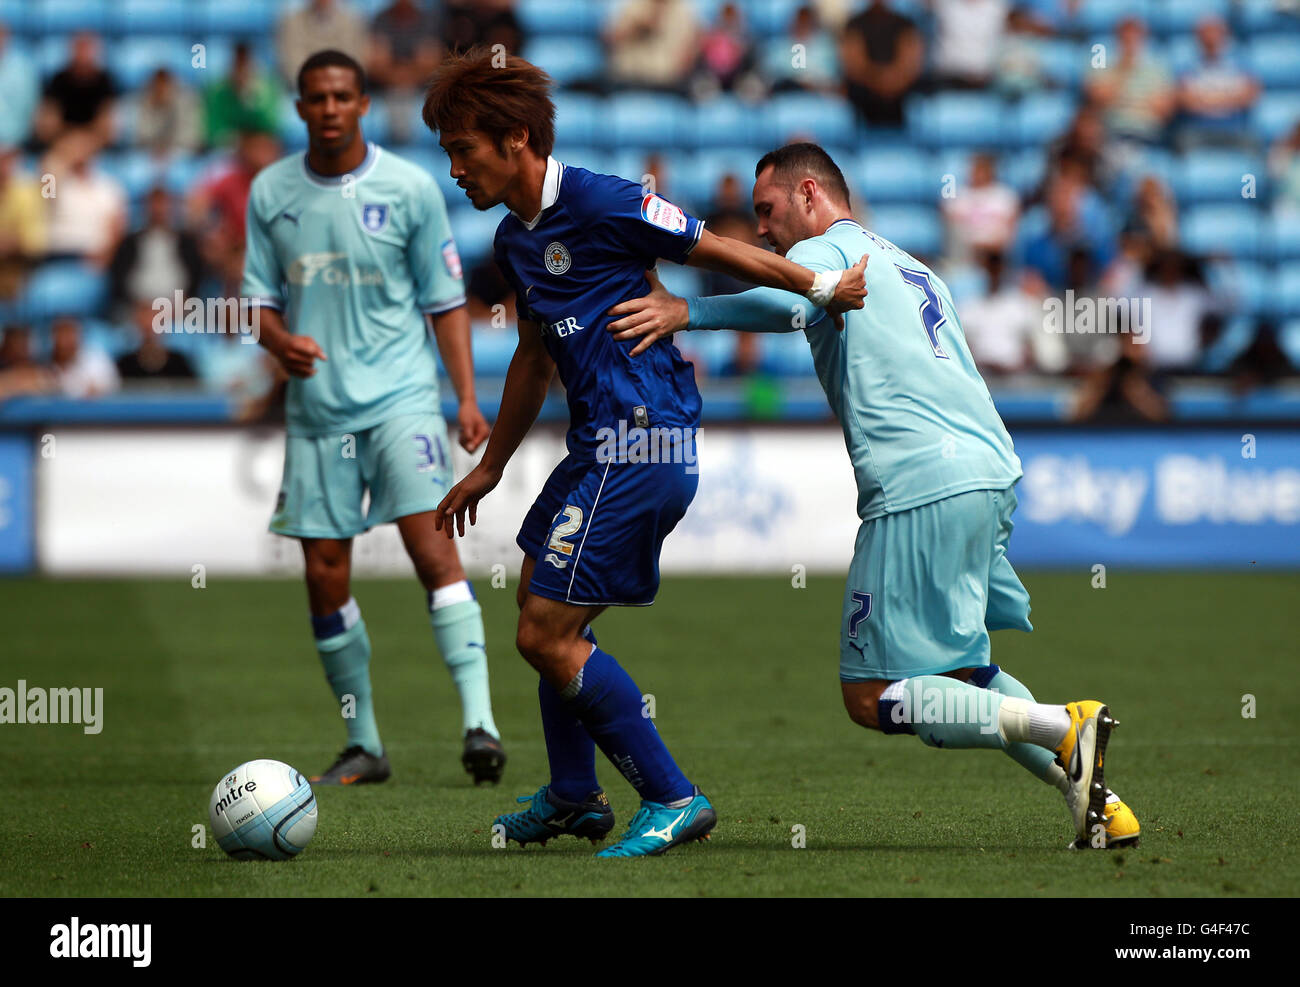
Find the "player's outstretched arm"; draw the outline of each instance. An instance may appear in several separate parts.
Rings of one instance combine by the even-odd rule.
[[[820,307],[833,314],[863,307],[866,293],[865,280],[866,254],[855,265],[842,271],[813,272],[779,255],[742,242],[713,234],[705,228],[700,240],[687,259],[687,264],[723,273],[750,283],[795,292],[808,298]]]
[[[499,413],[481,462],[452,488],[439,505],[435,517],[435,528],[446,531],[448,539],[456,533],[464,536],[466,513],[471,526],[476,523],[478,502],[499,483],[505,467],[539,414],[556,368],[544,346],[539,325],[524,319],[519,319],[519,342],[506,376]]]
[[[473,453],[488,437],[490,429],[478,405],[475,388],[471,338],[471,326],[467,308],[463,305],[431,317],[440,356],[450,378],[458,400],[459,407],[457,420],[460,444],[468,452]]]

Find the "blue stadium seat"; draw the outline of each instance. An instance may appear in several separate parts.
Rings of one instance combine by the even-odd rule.
[[[799,7],[804,5],[807,0],[750,0],[743,5],[748,25],[755,36],[761,38],[781,37],[785,33]]]
[[[254,37],[268,37],[273,34],[276,23],[282,15],[282,11],[291,9],[291,5],[273,0],[187,0],[192,6],[195,26],[204,36],[217,35],[230,35]]]
[[[449,207],[453,208],[461,204],[467,204],[463,191],[457,187],[455,182],[450,176],[447,156],[438,148],[423,146],[408,145],[395,150],[400,156],[428,173],[433,177]]]
[[[1254,109],[1252,120],[1252,127],[1262,139],[1271,142],[1291,132],[1300,121],[1300,91],[1278,92],[1264,91]]]
[[[1041,54],[1041,64],[1045,77],[1055,85],[1073,89],[1079,87],[1090,69],[1091,47],[1088,43],[1071,39],[1057,38],[1035,38],[1035,47]]]
[[[1149,22],[1151,3],[1147,0],[1087,0],[1080,4],[1068,26],[1071,30],[1091,35],[1112,29],[1123,18],[1130,15],[1138,15]]]
[[[160,34],[194,32],[199,20],[196,3],[174,0],[114,0],[109,17],[109,29],[122,34]]]
[[[1040,149],[1034,148],[1018,152],[1005,154],[998,160],[997,173],[1000,180],[1015,189],[1022,199],[1028,197],[1040,187],[1045,177],[1047,164],[1045,156]]]
[[[598,174],[612,174],[632,178],[630,171],[626,174],[615,169],[622,166],[638,172],[635,178],[639,178],[642,167],[642,160],[627,164],[618,154],[612,155],[601,149],[581,145],[559,138],[552,155],[567,165],[579,167]]]
[[[471,336],[475,375],[492,376],[505,376],[519,341],[518,333],[510,329],[491,328],[490,322],[488,326],[475,326]]]
[[[561,87],[586,80],[598,78],[604,72],[605,60],[602,44],[594,38],[541,36],[530,39],[524,47],[523,57],[545,70]]]
[[[1068,128],[1077,108],[1077,101],[1074,94],[1065,92],[1031,92],[1023,97],[1016,106],[1015,123],[1015,138],[1020,144],[1028,146],[1042,146],[1064,133]]]
[[[450,223],[466,272],[475,265],[491,258],[496,229],[508,211],[503,204],[482,213],[466,203],[465,205],[449,207]],[[457,192],[463,199],[463,193]]]
[[[605,104],[605,111],[592,141],[612,148],[641,146],[667,148],[683,146],[690,136],[690,104],[683,99],[661,94],[642,92],[629,92],[613,95]]]
[[[12,34],[19,36],[39,31],[39,9],[26,0],[0,0],[0,22],[7,26]]]
[[[1010,136],[1005,105],[1001,98],[990,93],[972,92],[968,93],[944,93],[910,102],[908,109],[908,124],[913,136],[918,141],[931,147],[985,145],[998,145]]]
[[[1261,264],[1249,261],[1232,260],[1221,263],[1210,262],[1205,268],[1207,285],[1216,299],[1225,304],[1229,310],[1236,310],[1253,316],[1266,314],[1271,310],[1272,300],[1270,294],[1273,278],[1271,269]]]
[[[1197,22],[1208,16],[1216,16],[1227,22],[1231,13],[1229,0],[1155,0],[1150,5],[1148,22],[1153,34],[1169,34],[1193,30]]]
[[[294,104],[294,97],[286,91],[282,96],[277,135],[285,151],[306,149],[307,141],[305,126],[302,120],[298,117]]]
[[[1247,63],[1265,88],[1300,88],[1300,35],[1290,34],[1261,36],[1253,39],[1247,51]]]
[[[1277,267],[1275,271],[1274,286],[1274,311],[1278,314],[1289,316],[1300,316],[1300,262],[1288,262]]]
[[[755,145],[764,142],[760,133],[759,120],[767,111],[762,108],[757,109],[732,96],[724,94],[698,104],[692,116],[690,145],[702,149],[723,146]]]
[[[668,262],[657,265],[658,275],[664,287],[670,292],[681,297],[700,296],[703,292],[702,276],[699,271],[693,268]]]
[[[133,90],[141,87],[157,68],[168,68],[183,81],[189,82],[191,73],[191,42],[187,37],[172,35],[158,36],[132,35],[108,44],[106,58],[108,69],[125,89]]]
[[[939,173],[931,155],[921,149],[901,149],[868,150],[849,161],[843,162],[845,175],[852,191],[864,197],[869,204],[897,202],[934,202],[939,192]]]
[[[1256,35],[1265,33],[1294,32],[1297,27],[1294,14],[1279,8],[1278,0],[1236,0],[1233,22],[1238,34]]]
[[[1186,155],[1177,161],[1172,183],[1172,190],[1177,201],[1184,205],[1202,202],[1243,202],[1243,176],[1250,175],[1254,177],[1256,199],[1266,199],[1267,169],[1264,161],[1256,155],[1238,151],[1202,149]]]
[[[109,26],[110,0],[43,0],[38,4],[29,2],[29,26],[46,34],[64,34],[82,30],[102,32]]]
[[[42,265],[35,270],[28,281],[22,304],[28,320],[39,321],[65,314],[82,317],[94,314],[101,308],[107,296],[107,275],[95,268],[77,261],[61,261]]]
[[[1300,260],[1300,213],[1279,211],[1270,216],[1268,223],[1268,245],[1271,256],[1280,261],[1291,261]]]
[[[589,145],[595,143],[597,132],[604,130],[607,124],[605,118],[603,101],[585,94],[559,92],[555,94],[556,116],[556,132],[562,139],[576,144]]]
[[[1176,76],[1190,70],[1200,59],[1200,46],[1194,33],[1185,33],[1170,37],[1164,47],[1164,54],[1168,68]],[[1244,54],[1239,48],[1233,47],[1232,54],[1238,58]]]
[[[683,167],[669,177],[675,193],[679,192],[685,202],[700,212],[708,212],[712,207],[715,192],[722,178],[729,173],[736,175],[740,183],[741,193],[747,206],[750,201],[749,195],[752,189],[755,165],[764,152],[755,148],[733,147],[721,147],[710,150],[699,150],[689,162],[689,169]]]
[[[609,4],[590,0],[518,0],[515,6],[517,15],[526,34],[533,35],[551,34],[565,36],[598,34],[609,11]]]
[[[775,147],[795,139],[809,139],[819,144],[845,145],[854,143],[857,135],[853,112],[848,103],[841,99],[819,95],[799,93],[774,94],[765,106],[751,111],[759,116],[760,142]]]
[[[940,251],[942,244],[942,229],[936,208],[904,205],[884,205],[872,209],[867,227],[905,250],[916,255],[935,255]]]
[[[760,370],[777,377],[813,377],[816,372],[807,338],[802,331],[763,333],[760,339]]]
[[[1253,207],[1242,205],[1215,205],[1198,206],[1184,211],[1181,219],[1183,247],[1190,253],[1202,256],[1233,255],[1245,259],[1254,259],[1260,256],[1263,245],[1262,226],[1259,215]]]
[[[67,63],[69,55],[69,37],[62,35],[48,35],[33,39],[28,54],[43,80],[64,67]]]

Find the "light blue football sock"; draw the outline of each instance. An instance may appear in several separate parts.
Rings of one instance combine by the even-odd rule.
[[[878,701],[878,717],[883,733],[913,732],[928,746],[955,749],[986,748],[1003,750],[1008,746],[999,729],[999,709],[1002,696],[943,675],[927,675],[898,680],[887,687]]]
[[[338,701],[347,730],[348,746],[360,746],[377,758],[383,751],[373,707],[369,669],[371,647],[366,628],[355,599],[350,599],[338,612],[321,617],[311,616],[317,648],[326,677]]]
[[[493,718],[490,696],[488,667],[481,609],[468,582],[463,581],[449,586],[441,587],[428,594],[429,615],[436,643],[460,696],[462,708],[462,732],[480,727],[499,740],[499,733]]]
[[[1042,781],[1061,790],[1068,784],[1064,771],[1056,762],[1054,753],[1041,746],[1020,742],[1007,744],[1006,753]],[[976,671],[969,681],[973,686],[1036,702],[1029,689],[995,663]]]

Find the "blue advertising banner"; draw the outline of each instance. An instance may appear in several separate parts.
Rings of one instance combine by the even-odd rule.
[[[32,498],[32,441],[27,433],[0,433],[0,572],[27,572],[34,564],[33,541],[34,524]]]
[[[1139,567],[1300,567],[1300,433],[1283,431],[1151,431],[1129,433],[1092,431],[1012,434],[1026,474],[1017,488],[1019,504],[1008,555],[1016,567],[1106,564]]]

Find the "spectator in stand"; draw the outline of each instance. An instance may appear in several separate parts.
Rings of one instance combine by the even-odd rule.
[[[1071,253],[1078,251],[1086,257],[1094,276],[1104,270],[1113,258],[1115,247],[1114,240],[1096,214],[1085,217],[1082,206],[1087,188],[1077,176],[1062,172],[1053,177],[1049,182],[1044,206],[1027,215],[1021,226],[1019,249],[1022,265],[1041,277],[1050,292],[1064,291],[1071,279]]]
[[[1035,370],[1052,374],[1064,372],[1068,363],[1068,353],[1060,333],[1049,332],[1045,324],[1042,297],[1034,291],[1035,279],[1006,279],[1004,255],[998,249],[979,253],[979,265],[987,276],[985,293],[959,304],[960,319],[971,354],[982,371],[987,374],[1005,374]]]
[[[1093,70],[1085,88],[1090,99],[1104,111],[1107,129],[1117,139],[1151,145],[1161,141],[1166,127],[1177,106],[1177,92],[1166,64],[1147,49],[1147,28],[1139,17],[1127,17],[1117,27],[1120,52],[1107,52],[1107,68]]]
[[[133,98],[135,107],[133,143],[160,157],[166,157],[176,153],[193,153],[202,143],[202,116],[200,100],[190,88],[184,85],[166,68],[157,68],[140,92]]]
[[[47,251],[52,259],[78,259],[100,268],[107,267],[126,228],[128,202],[126,193],[120,182],[96,168],[95,160],[100,148],[99,138],[91,130],[70,130],[62,135],[46,156],[42,164],[42,173],[53,177],[50,186],[52,193],[48,200]]]
[[[0,146],[0,300],[11,300],[19,295],[30,270],[47,251],[46,206],[40,192],[40,186],[35,178],[18,170],[18,148]]]
[[[123,381],[136,381],[174,379],[196,379],[196,373],[189,359],[182,353],[167,347],[164,342],[165,334],[174,328],[173,323],[154,325],[158,318],[153,306],[147,301],[138,301],[133,308],[133,319],[139,340],[136,349],[117,357],[116,370]]]
[[[71,37],[69,62],[51,77],[44,87],[43,99],[35,120],[35,135],[41,146],[49,146],[67,129],[91,129],[104,145],[112,142],[112,106],[120,90],[114,78],[101,64],[101,40],[92,32],[82,32]]]
[[[365,19],[342,0],[310,0],[307,4],[284,15],[277,26],[276,46],[281,76],[286,86],[296,92],[298,70],[309,56],[319,50],[332,49],[342,51],[360,62],[364,61],[369,45]]]
[[[931,0],[936,26],[932,69],[936,86],[943,88],[982,89],[989,85],[994,75],[1006,25],[1009,5],[1008,0]]]
[[[220,295],[238,297],[242,273],[246,210],[251,183],[256,174],[279,157],[279,145],[273,135],[249,130],[239,135],[233,156],[219,167],[195,189],[190,198],[187,209],[190,228],[203,231],[200,236],[200,252],[206,266],[221,283]]]
[[[31,133],[33,117],[38,105],[40,93],[39,76],[19,45],[14,44],[7,26],[0,22],[0,147],[23,145]]]
[[[6,327],[0,341],[0,402],[12,397],[49,390],[52,385],[48,371],[37,362],[33,354],[31,330],[25,326],[10,325]]]
[[[388,101],[390,133],[394,142],[399,143],[411,140],[417,105],[422,105],[423,85],[440,61],[443,49],[439,39],[441,28],[436,11],[412,0],[398,0],[375,16],[370,26],[371,46],[366,80],[373,90],[383,93]]]
[[[525,40],[522,27],[514,10],[514,0],[446,0],[444,41],[448,50],[465,51],[478,46],[490,47],[500,43],[508,54],[520,54]]]
[[[717,22],[706,30],[699,41],[699,56],[693,95],[697,98],[708,98],[720,91],[735,91],[755,101],[763,96],[762,85],[755,73],[757,54],[755,44],[743,19],[739,6],[732,1],[720,7]]]
[[[1203,18],[1196,26],[1196,35],[1200,49],[1196,62],[1180,76],[1178,94],[1182,115],[1176,137],[1183,150],[1206,145],[1242,146],[1251,149],[1257,145],[1249,126],[1249,115],[1260,94],[1260,83],[1229,49],[1228,26],[1217,16]]]
[[[1012,188],[996,181],[996,160],[990,152],[973,154],[969,183],[964,187],[959,187],[954,197],[940,200],[941,212],[946,224],[948,256],[958,262],[967,260],[977,251],[1001,253],[1011,248],[1015,237],[1020,208],[1018,195]]]
[[[831,94],[838,91],[842,82],[837,47],[834,39],[821,23],[813,6],[805,4],[796,9],[785,36],[768,41],[761,56],[762,73],[774,92],[803,91]]]
[[[1047,62],[1048,54],[1042,42],[1045,31],[1026,7],[1017,5],[1008,11],[995,59],[995,86],[1004,95],[1016,97],[1048,86]]]
[[[608,76],[615,86],[681,92],[696,58],[699,27],[694,7],[690,0],[623,0],[605,30],[604,37],[608,50]]]
[[[1093,189],[1107,194],[1114,190],[1119,179],[1121,168],[1108,137],[1101,111],[1092,106],[1083,106],[1077,112],[1065,134],[1052,144],[1048,154],[1048,172],[1053,175],[1068,166],[1063,163],[1069,160],[1083,169],[1086,181]]]
[[[916,25],[909,19],[891,10],[886,0],[871,0],[868,6],[845,24],[840,46],[840,57],[849,99],[861,119],[870,126],[897,128],[904,125],[904,99],[917,85],[924,67],[925,55],[924,40]]]
[[[133,311],[139,303],[149,303],[158,298],[172,299],[178,289],[185,297],[198,296],[202,265],[198,242],[194,235],[176,225],[172,197],[163,187],[154,187],[147,196],[147,212],[144,226],[125,237],[115,253],[109,268],[110,294],[115,308],[124,312]]]
[[[1274,209],[1281,214],[1300,213],[1300,120],[1298,120],[1289,133],[1278,141],[1271,150],[1268,163],[1270,172],[1274,181]]]
[[[280,121],[280,90],[275,80],[258,66],[247,43],[240,42],[235,45],[232,65],[229,75],[208,87],[204,93],[205,113],[205,140],[210,147],[232,143],[240,132],[276,132]]]
[[[1133,335],[1125,334],[1119,337],[1119,356],[1106,365],[1090,372],[1074,396],[1069,416],[1071,421],[1129,422],[1133,421],[1164,422],[1170,419],[1169,402],[1151,385],[1147,349]]]
[[[1151,324],[1147,346],[1150,368],[1157,373],[1185,373],[1194,371],[1199,363],[1206,320],[1211,313],[1210,298],[1198,277],[1189,258],[1173,248],[1156,251],[1148,267],[1146,281],[1139,289],[1139,297],[1149,300]]]
[[[88,399],[112,393],[118,390],[120,383],[115,364],[104,352],[96,347],[83,345],[80,322],[73,317],[63,316],[55,319],[51,325],[52,346],[50,363],[47,370],[51,378],[46,388],[71,398]]]
[[[1146,175],[1140,180],[1129,215],[1124,225],[1124,231],[1139,236],[1149,244],[1151,250],[1174,250],[1179,242],[1178,210],[1169,191],[1155,175]]]

